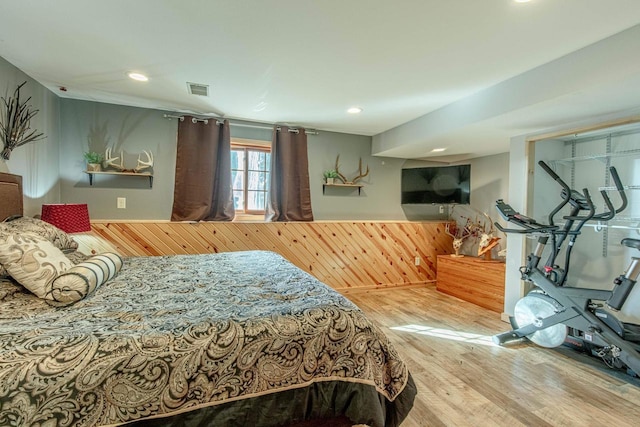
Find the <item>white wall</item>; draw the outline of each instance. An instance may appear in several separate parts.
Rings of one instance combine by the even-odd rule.
[[[308,140],[308,151],[312,206],[315,220],[339,220],[352,219],[379,220],[406,219],[400,204],[400,189],[401,167],[405,160],[375,157],[371,156],[371,137],[320,131],[318,135],[309,135]],[[363,172],[369,165],[370,173],[360,181],[364,186],[358,195],[357,189],[347,188],[327,187],[323,193],[323,170],[334,169],[337,155],[340,155],[339,166],[340,172],[349,179],[358,175],[359,160],[362,159]]]
[[[177,121],[164,119],[162,111],[60,98],[0,57],[0,92],[5,97],[12,94],[16,86],[26,80],[27,84],[22,91],[23,96],[32,96],[31,104],[40,111],[32,121],[32,126],[45,134],[47,139],[17,148],[9,161],[0,161],[0,171],[23,175],[25,194],[25,213],[30,216],[40,213],[42,203],[88,203],[91,217],[95,219],[169,219],[173,197]],[[435,206],[402,207],[400,203],[400,180],[402,167],[429,163],[392,158],[376,157],[371,154],[371,137],[320,131],[319,135],[308,135],[312,206],[316,219],[415,220],[445,218]],[[141,178],[96,176],[93,187],[89,185],[83,154],[87,150],[102,151],[107,146],[121,146],[125,154],[125,166],[134,167],[137,156],[142,150],[153,150],[155,160],[153,189],[149,188],[147,179]],[[472,206],[481,211],[492,210],[491,205],[496,198],[504,197],[507,185],[505,160],[508,154],[472,160]],[[359,158],[370,167],[370,174],[361,181],[364,185],[359,196],[356,190],[331,188],[322,193],[322,171],[333,168],[339,153],[341,171],[349,177],[356,176]],[[271,140],[271,130],[231,126],[232,137],[251,139]],[[116,209],[117,197],[127,198],[127,209]]]
[[[523,213],[527,212],[528,183],[529,173],[527,151],[528,144],[525,135],[511,138],[510,147],[509,186],[508,197],[504,200],[517,211]],[[513,309],[516,303],[523,295],[524,285],[520,278],[519,268],[523,265],[525,257],[525,240],[522,234],[507,234],[507,250],[505,284],[505,313],[513,316]],[[503,227],[510,227],[506,221],[499,219]]]
[[[60,158],[61,200],[65,203],[87,203],[91,219],[169,219],[172,209],[174,181],[177,127],[177,121],[164,119],[162,111],[85,101],[62,99],[61,104],[61,154]],[[125,168],[131,169],[136,166],[138,155],[143,150],[152,151],[154,158],[154,173],[153,188],[150,188],[148,178],[101,175],[94,176],[93,186],[89,186],[89,176],[83,172],[87,167],[82,153],[89,151],[104,153],[106,147],[114,147],[116,156],[123,150]],[[126,209],[117,209],[117,197],[126,197]]]
[[[470,161],[472,173],[472,187],[471,206],[477,210],[488,213],[493,218],[499,218],[495,207],[495,201],[500,198],[504,199],[508,196],[509,184],[509,163],[510,157],[509,152],[495,155],[477,158]]]
[[[61,103],[61,155],[59,165],[61,180],[61,201],[68,203],[88,203],[92,219],[169,219],[173,201],[177,128],[178,121],[165,119],[162,111],[77,100],[63,99]],[[438,212],[438,207],[429,205],[409,207],[400,205],[400,188],[401,170],[403,166],[429,164],[425,162],[371,156],[371,137],[321,131],[316,135],[308,135],[308,153],[312,206],[315,220],[416,220],[446,218]],[[106,146],[122,147],[125,155],[125,167],[132,168],[136,163],[137,155],[143,150],[151,150],[154,155],[154,185],[150,189],[146,178],[103,176],[94,176],[94,185],[90,187],[82,154],[89,150],[103,152]],[[497,198],[506,198],[508,166],[508,153],[472,160],[471,203],[476,210],[489,212],[493,216],[493,204]],[[356,188],[326,188],[323,195],[323,170],[334,168],[337,155],[340,155],[340,171],[349,178],[356,177],[360,158],[364,169],[369,165],[370,173],[361,181],[364,185],[359,196]],[[272,130],[238,126],[231,126],[232,138],[271,140]],[[119,196],[127,199],[127,209],[117,209],[116,200]]]
[[[5,60],[0,57],[0,93],[5,99],[13,94],[17,86],[26,80],[27,84],[21,88],[21,99],[31,98],[29,104],[39,111],[30,123],[32,128],[44,133],[46,138],[14,149],[8,162],[0,159],[0,171],[23,176],[24,200],[24,206],[25,214],[30,216],[41,213],[41,204],[46,203],[56,203],[60,201],[59,174],[59,100],[57,96]],[[0,141],[0,149],[5,144]]]
[[[500,218],[494,203],[499,199],[507,199],[509,187],[509,152],[495,155],[476,158],[465,162],[471,165],[471,205],[458,205],[449,210],[452,219],[457,221],[459,225],[463,225],[467,218],[480,223],[485,226],[485,230],[489,232],[492,223]],[[468,238],[463,243],[460,253],[477,257],[478,239]],[[506,236],[494,228],[494,236],[500,238],[499,244],[492,251],[492,257],[497,260],[499,251],[507,246]],[[482,214],[486,214],[492,219],[490,221]]]
[[[178,121],[165,119],[162,111],[77,100],[65,99],[61,101],[61,127],[62,143],[60,163],[61,177],[61,201],[68,203],[88,203],[92,219],[151,219],[166,220],[170,218],[173,199],[177,129]],[[404,160],[371,157],[371,137],[320,131],[318,135],[308,135],[308,151],[313,213],[316,219],[405,219],[400,203],[400,170]],[[152,190],[146,178],[114,176],[94,176],[94,185],[90,187],[82,153],[89,150],[103,152],[106,146],[119,146],[125,151],[125,167],[131,168],[136,165],[137,154],[144,150],[151,150],[154,155],[154,182]],[[359,196],[357,190],[346,188],[329,188],[322,194],[322,171],[334,168],[337,154],[340,154],[340,171],[349,178],[357,176],[359,158],[363,163],[363,168],[370,167],[370,174],[361,181],[364,185]],[[232,138],[253,139],[271,141],[272,131],[231,125]],[[127,199],[127,209],[117,209],[116,200],[119,196]]]

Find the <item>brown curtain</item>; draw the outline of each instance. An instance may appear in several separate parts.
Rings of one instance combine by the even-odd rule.
[[[233,219],[235,214],[232,195],[230,147],[230,133],[228,119],[219,125],[215,119],[209,119],[207,124],[202,121],[193,121],[193,117],[185,116],[183,120],[179,122],[178,132],[174,200],[171,221],[196,221],[200,220],[221,221],[229,221]]]
[[[300,128],[297,132],[290,132],[288,127],[282,126],[279,131],[274,127],[271,151],[271,172],[269,196],[265,217],[266,221],[314,221],[311,207],[307,150],[307,137],[304,129]]]

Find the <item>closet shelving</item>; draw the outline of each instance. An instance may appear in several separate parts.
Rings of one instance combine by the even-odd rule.
[[[602,252],[603,256],[607,256],[609,243],[609,229],[631,230],[637,239],[640,234],[640,218],[637,211],[637,200],[640,195],[640,181],[630,182],[629,179],[640,176],[640,171],[632,173],[628,170],[623,170],[619,165],[629,168],[630,162],[638,158],[638,166],[640,169],[640,148],[634,148],[638,144],[629,142],[640,138],[640,124],[622,126],[619,130],[614,128],[583,135],[574,135],[559,139],[568,144],[571,151],[571,157],[549,160],[549,164],[557,173],[561,170],[569,174],[571,181],[570,185],[575,188],[575,181],[576,173],[580,170],[584,176],[584,171],[592,171],[596,175],[603,169],[604,175],[597,191],[608,191],[615,205],[618,198],[616,194],[617,190],[608,172],[609,166],[615,165],[620,173],[627,176],[627,182],[623,182],[629,201],[629,206],[625,212],[606,223],[589,223],[585,225],[602,234],[603,243]],[[591,194],[599,212],[603,211],[604,204],[598,194]],[[596,153],[579,153],[591,141],[591,149]],[[631,210],[635,203],[635,211]]]

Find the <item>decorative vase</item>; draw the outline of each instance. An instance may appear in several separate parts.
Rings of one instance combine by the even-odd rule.
[[[101,171],[101,164],[99,163],[88,163],[87,166],[87,171],[93,172],[97,172]]]
[[[330,185],[333,185],[334,183],[334,178],[326,178],[326,183]]]

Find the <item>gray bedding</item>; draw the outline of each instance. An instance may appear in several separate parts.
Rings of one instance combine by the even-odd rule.
[[[260,425],[280,425],[284,419],[302,420],[319,414],[348,415],[354,423],[397,425],[406,415],[416,394],[406,367],[383,333],[344,297],[274,253],[257,251],[202,255],[127,258],[117,277],[71,307],[53,308],[7,279],[0,279],[0,425],[83,426],[115,425],[143,419],[154,424],[187,424],[184,419],[216,420],[217,412],[224,411],[227,420],[260,419]],[[251,405],[277,401],[281,395],[285,406],[304,406],[272,417],[257,416]],[[337,394],[331,399],[316,399],[313,404],[299,393],[327,393]],[[350,404],[349,396],[339,396],[337,391],[360,395]]]

